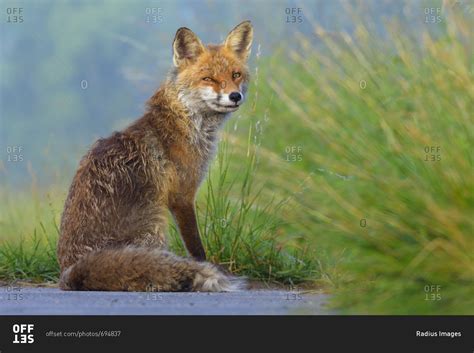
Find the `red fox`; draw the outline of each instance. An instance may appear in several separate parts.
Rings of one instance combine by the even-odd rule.
[[[58,259],[60,266],[60,289],[68,290],[144,291],[151,287],[158,291],[233,291],[243,282],[235,277],[227,275],[212,264],[204,261],[206,257],[198,229],[194,204],[197,190],[215,153],[219,130],[231,113],[239,109],[245,98],[249,79],[247,60],[251,50],[253,31],[250,21],[245,21],[234,28],[221,45],[206,45],[188,28],[179,28],[173,42],[173,69],[166,81],[149,100],[145,114],[124,130],[98,140],[81,160],[69,190],[61,220],[58,248]],[[191,258],[179,257],[166,250],[167,210],[172,213]]]

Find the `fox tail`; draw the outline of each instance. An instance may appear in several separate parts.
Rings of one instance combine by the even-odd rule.
[[[241,289],[244,284],[242,279],[226,275],[213,264],[206,262],[198,262],[192,259],[182,258],[164,250],[129,246],[127,247],[92,251],[82,257],[73,265],[62,271],[59,285],[62,290],[73,290],[122,291],[191,291],[218,292],[235,291]]]

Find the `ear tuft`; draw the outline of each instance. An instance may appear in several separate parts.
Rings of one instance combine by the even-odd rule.
[[[239,57],[244,60],[246,60],[250,54],[253,37],[253,29],[252,25],[250,21],[244,21],[235,27],[228,35],[225,41],[224,40],[224,45],[235,53]]]
[[[202,43],[198,37],[189,29],[185,27],[182,27],[177,30],[173,43],[173,62],[176,67],[192,62],[201,54],[205,49]]]

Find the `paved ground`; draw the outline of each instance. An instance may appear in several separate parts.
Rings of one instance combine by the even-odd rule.
[[[293,291],[277,290],[252,290],[230,293],[139,293],[117,292],[67,292],[54,288],[12,287],[0,287],[0,315],[113,315],[260,315],[305,314],[335,314],[324,307],[329,296],[325,294],[305,294]]]

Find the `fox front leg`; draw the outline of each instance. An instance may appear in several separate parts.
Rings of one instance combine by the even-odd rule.
[[[171,206],[170,208],[178,226],[182,238],[190,255],[196,259],[202,261],[206,259],[206,255],[200,237],[199,231],[198,229],[194,202],[181,202]]]

